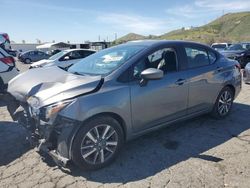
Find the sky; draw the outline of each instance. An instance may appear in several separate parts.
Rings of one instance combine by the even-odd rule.
[[[250,11],[250,0],[177,0],[173,1],[165,0],[97,0],[6,0],[0,0],[0,32],[7,32],[11,40],[17,42],[24,40],[27,42],[33,43],[40,39],[43,42],[61,41],[75,43],[81,43],[85,41],[93,41],[104,40],[113,41],[115,36],[120,37],[131,32],[146,35],[152,34],[159,35],[166,33],[172,30],[184,27],[197,26],[203,25],[227,13],[245,11]]]

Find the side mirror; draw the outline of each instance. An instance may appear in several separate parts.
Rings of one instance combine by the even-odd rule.
[[[68,56],[66,56],[62,59],[65,60],[69,60],[71,58]]]
[[[140,85],[143,86],[145,86],[149,80],[158,80],[163,78],[164,74],[165,73],[161,70],[154,68],[149,68],[147,69],[142,72],[141,71],[141,76],[142,80],[140,81]]]

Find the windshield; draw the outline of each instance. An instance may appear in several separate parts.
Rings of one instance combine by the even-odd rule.
[[[85,58],[79,62],[71,66],[68,70],[68,72],[72,72],[70,73],[85,75],[83,74],[98,75],[105,75],[110,73],[116,69],[120,66],[137,53],[145,48],[145,46],[138,46],[133,45],[129,46],[118,46],[104,50],[89,56]]]
[[[231,46],[226,49],[228,50],[247,50],[240,44],[235,44],[231,45]]]
[[[50,57],[49,60],[55,60],[59,58],[68,52],[64,51],[62,51]]]

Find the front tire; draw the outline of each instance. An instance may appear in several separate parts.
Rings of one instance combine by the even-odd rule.
[[[218,119],[221,119],[226,117],[231,111],[233,103],[234,97],[234,93],[230,87],[224,87],[221,91],[218,96],[212,112],[212,116]]]
[[[109,116],[100,116],[86,122],[83,126],[78,132],[74,140],[72,147],[72,159],[74,163],[78,166],[83,169],[92,170],[98,169],[104,167],[113,162],[120,150],[123,144],[124,140],[124,135],[121,126],[117,120]]]
[[[30,64],[32,62],[31,59],[28,58],[24,60],[25,65],[26,64]]]

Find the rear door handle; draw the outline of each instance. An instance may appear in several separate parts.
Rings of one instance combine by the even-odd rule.
[[[177,85],[183,85],[184,84],[186,80],[184,79],[179,79],[174,83]]]

